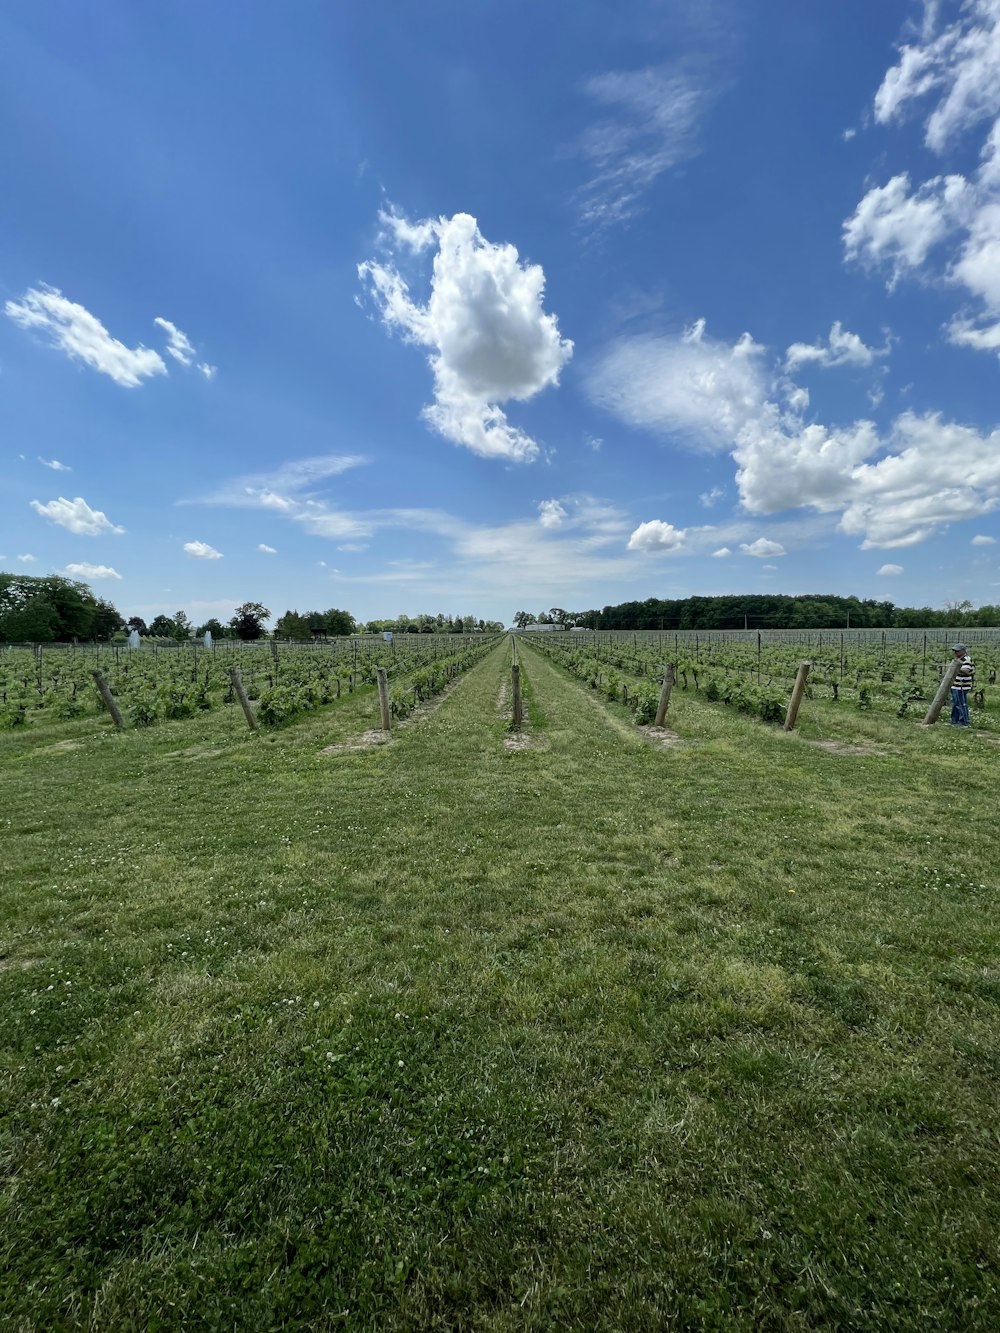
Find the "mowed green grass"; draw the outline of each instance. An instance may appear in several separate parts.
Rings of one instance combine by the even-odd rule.
[[[1000,750],[983,737],[806,703],[790,737],[676,690],[668,719],[682,743],[666,749],[527,646],[520,653],[530,744],[510,750],[500,703],[511,651],[502,644],[430,714],[374,749],[320,753],[374,725],[374,696],[361,693],[272,735],[250,736],[237,709],[119,736],[91,720],[0,737],[0,1325],[4,1330],[401,1329],[996,1329],[1000,1324],[998,839],[996,803]],[[848,755],[817,748],[820,737],[865,745],[877,753]]]

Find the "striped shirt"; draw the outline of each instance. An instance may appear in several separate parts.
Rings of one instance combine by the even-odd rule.
[[[961,690],[967,693],[973,689],[975,682],[975,666],[967,653],[963,658],[956,674],[952,681],[952,688]]]

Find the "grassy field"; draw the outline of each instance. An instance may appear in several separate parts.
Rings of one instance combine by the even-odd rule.
[[[1000,1054],[996,797],[1000,749],[983,736],[807,703],[791,736],[676,690],[668,720],[679,743],[659,744],[528,646],[519,654],[530,721],[524,745],[512,749],[504,713],[510,645],[502,645],[388,744],[323,753],[374,726],[374,696],[362,693],[271,735],[250,736],[237,708],[120,735],[90,718],[0,736],[0,1326],[5,1330],[459,1329],[994,1330],[1000,1326]]]

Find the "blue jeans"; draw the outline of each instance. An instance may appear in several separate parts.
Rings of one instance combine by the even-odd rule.
[[[970,727],[968,692],[961,688],[951,687],[951,725]]]

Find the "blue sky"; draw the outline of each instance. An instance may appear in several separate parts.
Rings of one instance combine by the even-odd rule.
[[[1000,602],[1000,366],[1000,0],[845,0],[821,7],[796,0],[530,3],[294,4],[8,0],[0,13],[0,412],[0,569],[81,577],[128,615],[186,610],[196,622],[257,599],[273,610],[343,607],[362,619],[428,611],[510,620],[517,609],[584,608],[635,598],[755,591],[853,593],[909,605]]]

